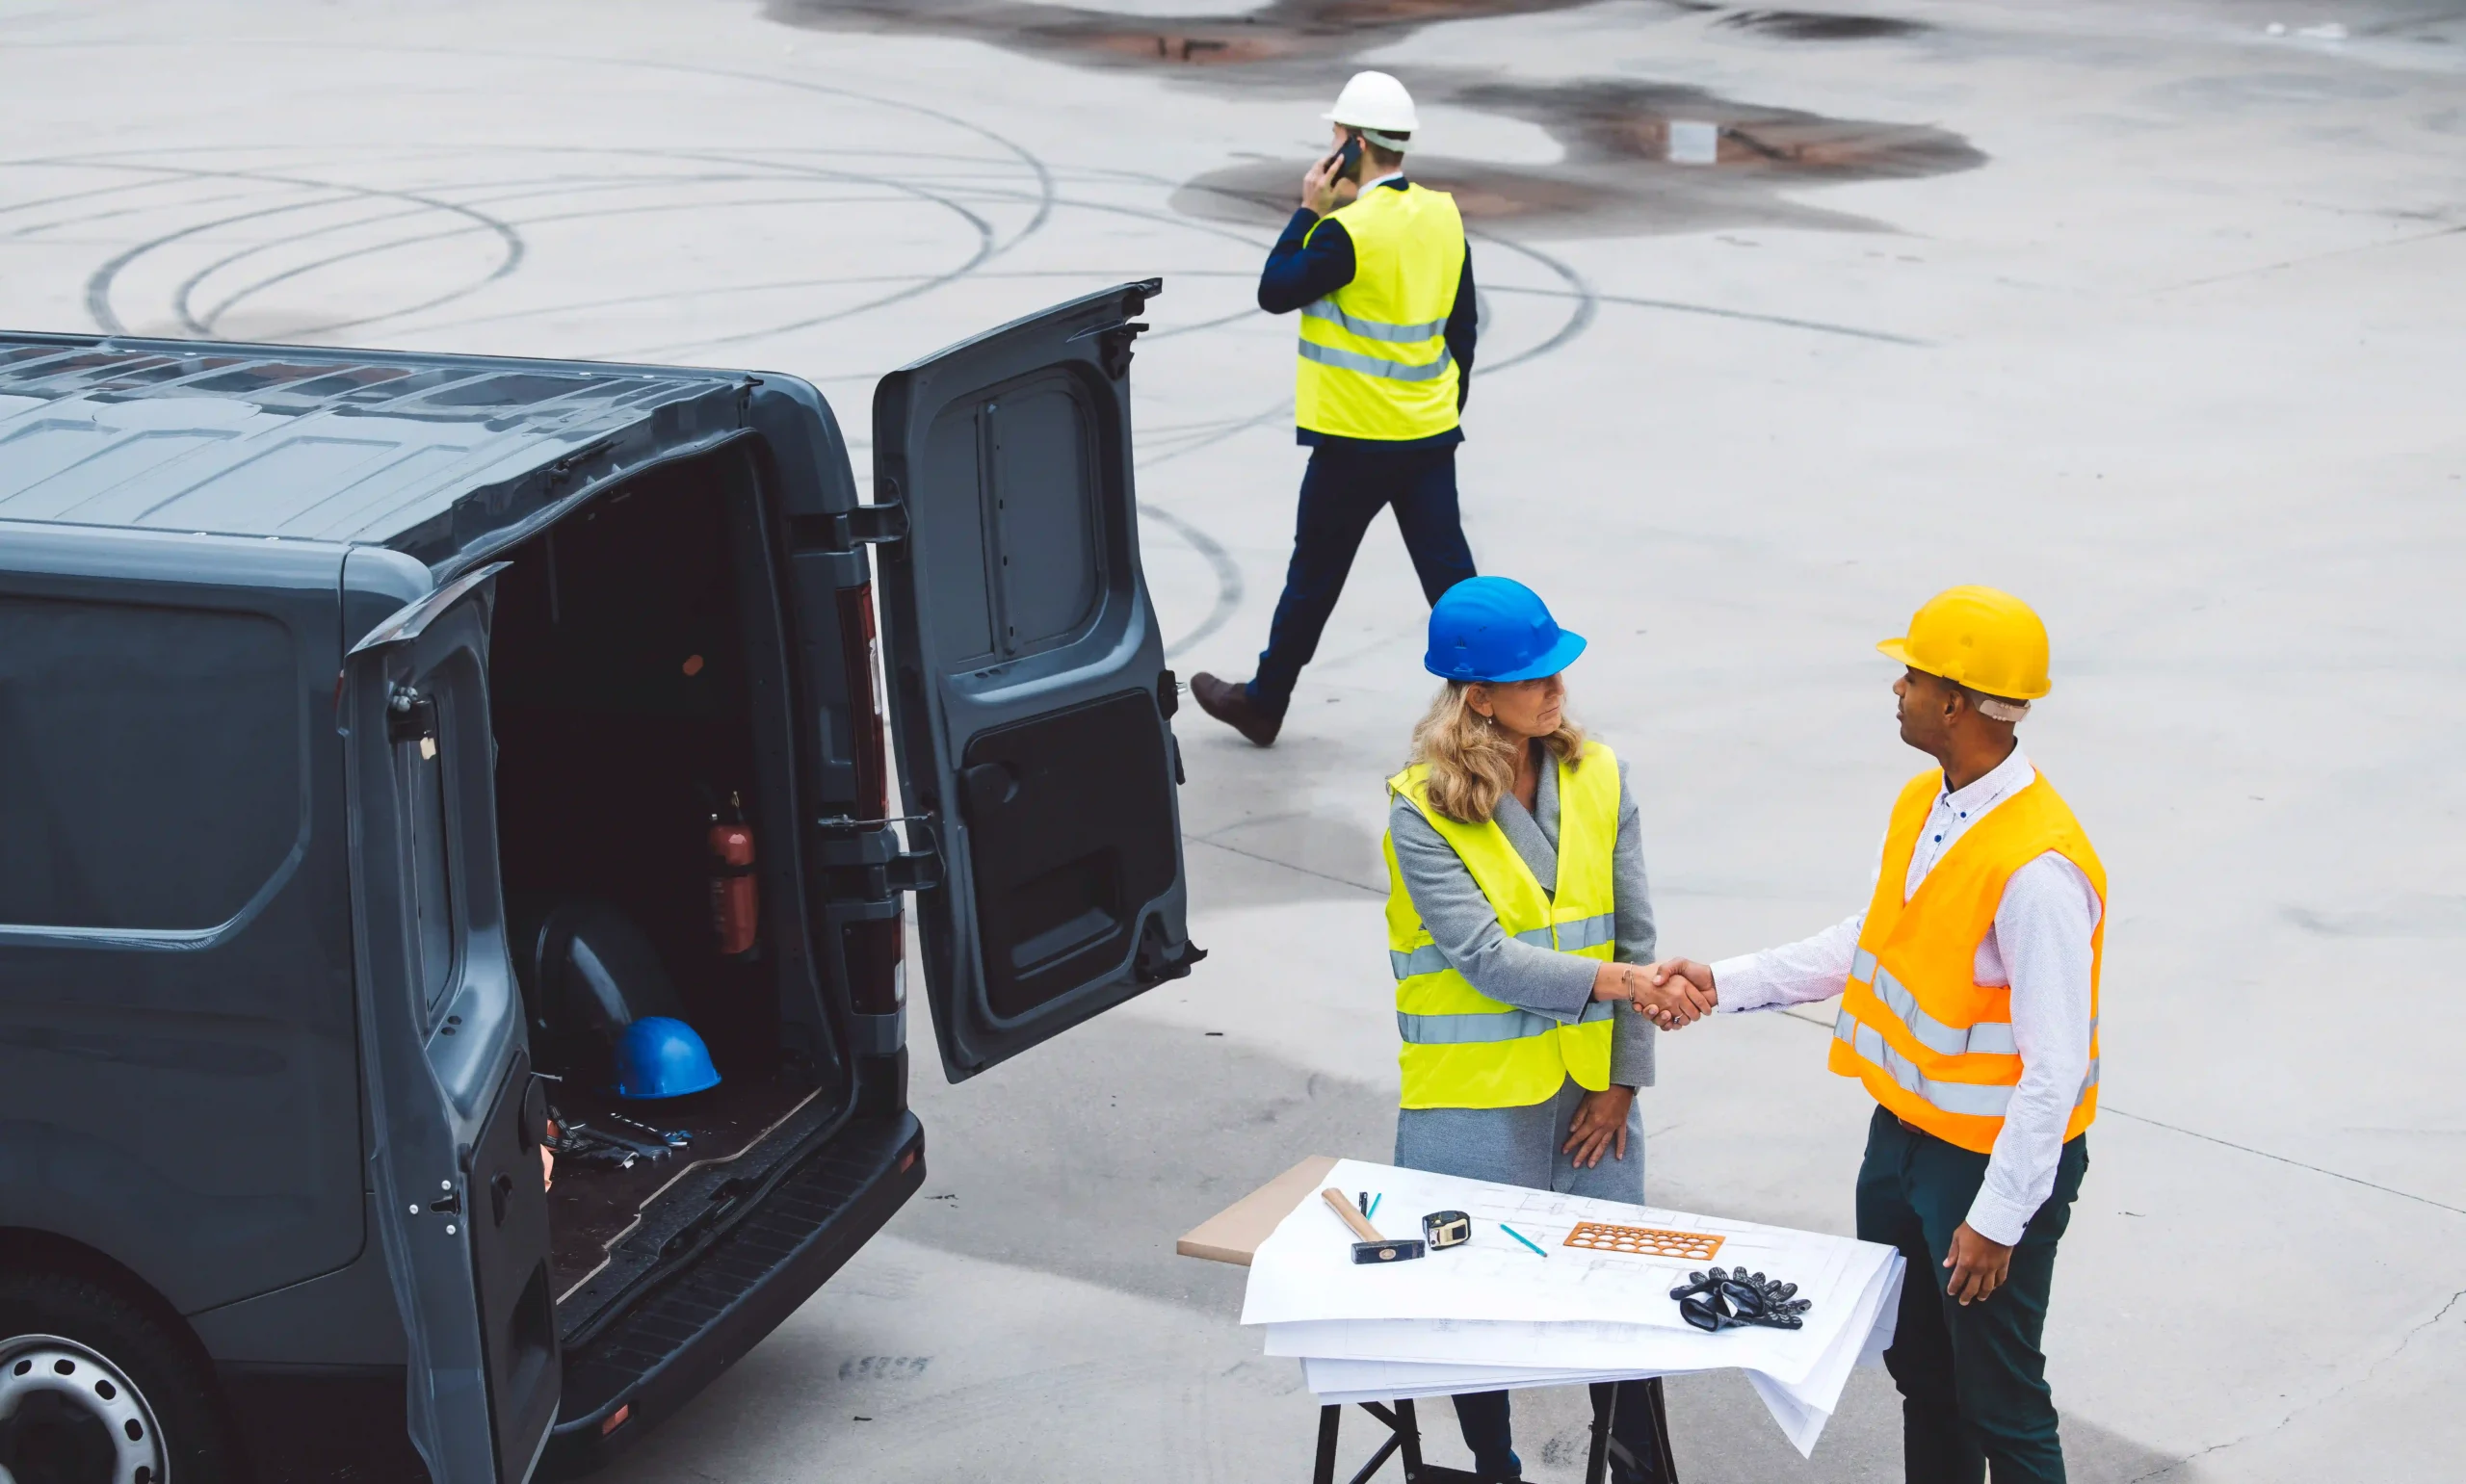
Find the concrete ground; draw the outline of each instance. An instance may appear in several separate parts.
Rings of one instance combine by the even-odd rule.
[[[366,0],[0,5],[0,324],[765,366],[812,378],[861,437],[874,377],[985,325],[1110,280],[1164,275],[1137,369],[1146,568],[1181,667],[1245,675],[1277,590],[1301,457],[1288,434],[1291,327],[1250,308],[1251,278],[1341,78],[1365,64],[1398,71],[1424,98],[1422,173],[1474,208],[1485,323],[1462,460],[1467,527],[1482,568],[1530,581],[1594,647],[1571,676],[1578,714],[1635,760],[1666,948],[1707,958],[1805,934],[1858,906],[1890,792],[1919,762],[1895,742],[1877,639],[1941,586],[1986,581],[2025,594],[2053,628],[2058,686],[2023,734],[2096,838],[2114,881],[2104,1002],[2104,1105],[2046,1338],[2076,1479],[2454,1479],[2466,1450],[2466,1013],[2450,995],[2466,926],[2466,9],[2430,0],[1876,0],[1852,19],[1689,4],[1237,0],[1115,0],[1103,12],[991,0],[380,5]],[[1395,1084],[1379,918],[1381,790],[1431,685],[1416,666],[1423,602],[1382,522],[1272,752],[1183,714],[1196,975],[961,1087],[943,1085],[920,1023],[915,1100],[931,1134],[927,1189],[842,1277],[608,1477],[625,1480],[1300,1479],[1312,1402],[1236,1323],[1241,1274],[1171,1257],[1176,1233],[1308,1152],[1383,1155]],[[1668,1041],[1647,1106],[1652,1194],[1676,1206],[1847,1231],[1865,1102],[1823,1069],[1824,1011],[1719,1021]],[[1861,1371],[1811,1463],[1790,1452],[1735,1376],[1673,1387],[1677,1452],[1690,1481],[1890,1478],[1900,1445],[1890,1383]],[[1518,1401],[1532,1478],[1576,1477],[1580,1397],[1539,1393]],[[1658,159],[1670,118],[1733,127],[1717,166]]]

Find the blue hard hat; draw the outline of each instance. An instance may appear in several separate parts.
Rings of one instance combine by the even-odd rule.
[[[1430,612],[1426,668],[1448,681],[1508,682],[1542,678],[1561,671],[1584,652],[1587,642],[1580,636],[1561,629],[1538,595],[1518,582],[1495,576],[1477,576],[1456,584],[1437,600]]]
[[[674,1018],[655,1015],[635,1020],[624,1028],[616,1053],[618,1096],[629,1099],[659,1099],[703,1091],[721,1081],[702,1038],[687,1024]]]

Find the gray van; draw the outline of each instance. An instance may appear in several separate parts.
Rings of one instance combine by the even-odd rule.
[[[672,1411],[781,1322],[920,1186],[925,1135],[906,1105],[905,898],[914,893],[925,980],[946,1075],[962,1080],[1190,969],[1171,719],[1177,696],[1139,563],[1127,369],[1152,280],[1088,295],[888,375],[874,393],[875,499],[859,502],[838,423],[812,385],[774,374],[37,334],[0,334],[0,1471],[20,1484],[172,1484],[328,1479],[507,1483],[587,1469]],[[632,1035],[659,1022],[688,1026],[718,1083],[669,1098],[620,1095]]]

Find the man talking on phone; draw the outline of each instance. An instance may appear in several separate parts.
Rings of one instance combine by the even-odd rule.
[[[1203,710],[1262,747],[1277,737],[1301,668],[1311,660],[1367,528],[1382,508],[1392,508],[1428,602],[1476,572],[1459,521],[1455,456],[1476,348],[1476,293],[1463,223],[1452,195],[1407,181],[1403,159],[1418,118],[1407,90],[1388,73],[1366,70],[1351,77],[1329,114],[1332,152],[1306,171],[1299,207],[1270,254],[1256,296],[1268,313],[1300,311],[1297,392],[1298,441],[1313,450],[1301,485],[1293,556],[1254,679],[1241,685],[1202,672],[1193,676],[1192,693]]]

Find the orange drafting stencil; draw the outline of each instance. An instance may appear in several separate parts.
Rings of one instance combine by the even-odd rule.
[[[1583,1221],[1571,1231],[1563,1245],[1590,1250],[1679,1259],[1692,1262],[1710,1262],[1725,1240],[1721,1236]]]

